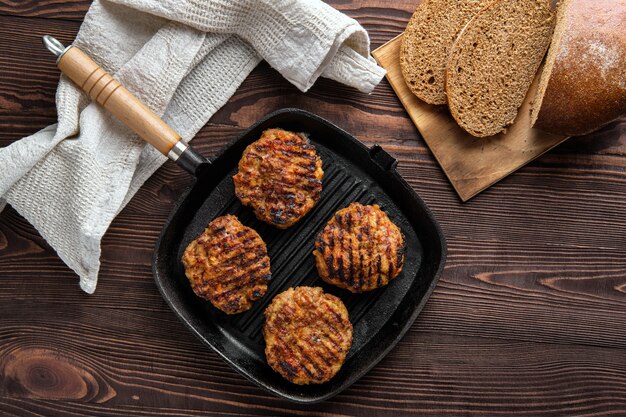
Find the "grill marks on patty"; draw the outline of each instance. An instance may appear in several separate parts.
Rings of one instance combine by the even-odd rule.
[[[322,187],[321,181],[323,176],[322,163],[314,148],[305,136],[279,129],[270,129],[263,132],[261,138],[247,147],[239,163],[238,172],[233,178],[235,186],[235,193],[243,205],[251,206],[257,218],[282,229],[288,228],[302,218],[320,199]]]
[[[338,211],[316,238],[314,254],[318,272],[324,281],[355,293],[373,290],[386,285],[401,272],[404,263],[405,239],[400,230],[377,205],[365,206],[354,202],[348,207]]]
[[[256,300],[262,297],[267,290],[267,282],[270,277],[270,262],[265,244],[256,231],[241,224],[234,215],[226,215],[214,219],[207,227],[202,234],[188,245],[182,257],[185,272],[195,294],[209,301],[217,308],[228,314],[233,314],[248,310]]]
[[[286,379],[295,384],[318,384],[328,381],[338,372],[344,362],[352,342],[352,328],[345,305],[339,298],[325,293],[318,287],[298,287],[289,289],[275,297],[265,311],[266,321],[263,330],[266,343],[266,355],[269,365]]]

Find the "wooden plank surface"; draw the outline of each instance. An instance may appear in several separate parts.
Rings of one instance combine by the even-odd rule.
[[[189,183],[189,176],[168,162],[145,185],[112,224],[104,239],[101,277],[96,294],[89,296],[80,291],[77,278],[58,258],[36,231],[10,207],[0,214],[0,416],[153,416],[248,415],[385,416],[414,415],[451,416],[513,415],[536,416],[571,415],[618,416],[626,414],[626,124],[617,121],[596,134],[571,139],[463,205],[386,80],[369,96],[323,79],[308,94],[301,94],[266,65],[261,64],[224,108],[218,112],[195,140],[195,146],[206,155],[213,155],[254,120],[278,107],[295,106],[310,110],[338,124],[368,144],[380,143],[399,160],[399,171],[433,210],[448,238],[449,254],[444,275],[422,314],[395,350],[354,386],[332,400],[312,406],[296,406],[271,396],[242,378],[186,331],[158,294],[151,275],[151,256],[156,239],[178,195]],[[0,1],[0,147],[55,122],[54,95],[58,73],[49,54],[40,45],[40,35],[51,32],[67,43],[76,33],[89,1]],[[338,0],[329,2],[361,22],[369,30],[374,46],[379,46],[403,30],[416,1]]]
[[[485,138],[477,138],[466,132],[456,123],[446,106],[429,105],[416,97],[405,84],[400,65],[400,47],[403,35],[399,35],[372,52],[378,63],[388,71],[386,77],[422,136],[462,200],[466,201],[566,140],[567,136],[552,134],[530,127],[530,110],[539,82],[540,69],[519,111],[514,123],[499,134]]]

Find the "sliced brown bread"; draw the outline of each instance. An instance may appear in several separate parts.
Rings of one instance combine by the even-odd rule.
[[[445,85],[450,112],[460,126],[474,136],[483,137],[497,134],[513,123],[550,42],[555,22],[555,14],[547,0],[499,0],[484,9],[472,19],[460,33],[451,49],[447,66]]]
[[[401,70],[406,83],[410,89],[417,97],[430,104],[443,104],[447,102],[444,90],[444,76],[449,50],[460,31],[471,18],[487,5],[495,0],[423,0],[413,14],[404,33],[401,45],[400,58]]]
[[[564,0],[559,5],[554,35],[541,76],[538,90],[531,111],[531,121],[534,127],[547,131],[564,135],[582,135],[595,130],[626,113],[626,0]]]

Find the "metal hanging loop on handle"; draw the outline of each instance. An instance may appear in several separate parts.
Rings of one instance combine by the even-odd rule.
[[[70,47],[65,47],[62,43],[55,38],[49,35],[43,35],[43,43],[46,48],[55,55],[57,56],[57,62]]]

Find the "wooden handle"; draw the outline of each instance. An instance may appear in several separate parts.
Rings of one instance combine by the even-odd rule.
[[[130,92],[88,56],[76,47],[70,47],[63,53],[57,64],[60,70],[65,74],[93,99],[107,109],[135,132],[148,143],[155,147],[163,154],[173,159],[170,151],[181,141],[181,137],[174,130]]]

